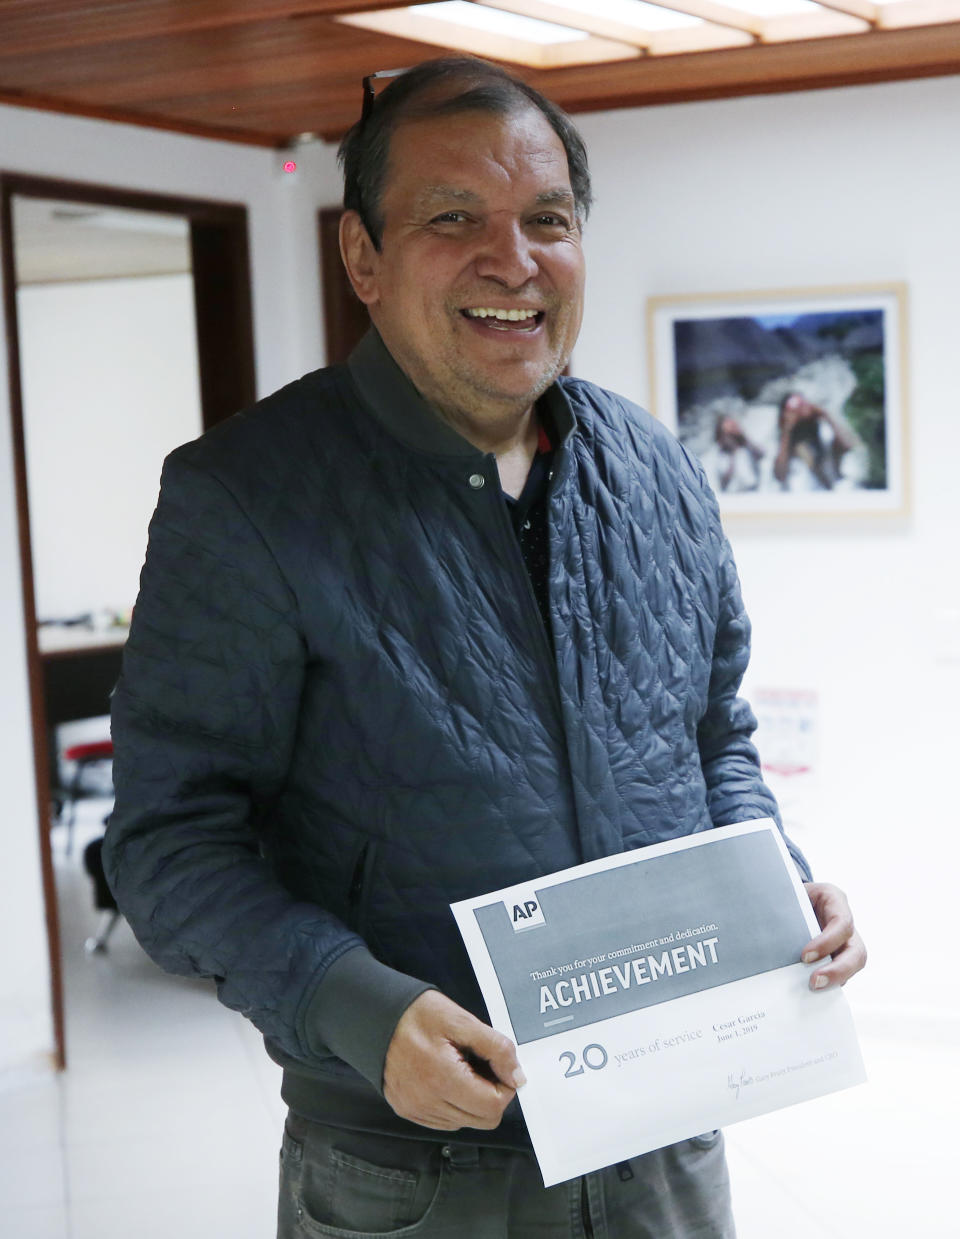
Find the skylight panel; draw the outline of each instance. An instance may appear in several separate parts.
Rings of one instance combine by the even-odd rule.
[[[689,28],[704,25],[700,18],[639,0],[551,0],[552,7],[570,11],[571,15],[594,16],[617,22],[625,26],[634,26],[641,30],[653,31],[671,29]]]
[[[588,37],[584,31],[541,21],[514,13],[482,6],[462,0],[440,0],[440,2],[410,6],[408,11],[417,16],[432,18],[476,30],[546,46],[581,41]]]
[[[728,0],[728,7],[735,9],[763,18],[770,18],[803,14],[823,14],[824,10],[822,6],[809,0]]]
[[[874,5],[879,15],[881,26],[893,28],[910,26],[951,23],[960,20],[960,0],[874,0]]]

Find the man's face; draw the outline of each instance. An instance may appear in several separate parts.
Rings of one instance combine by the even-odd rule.
[[[582,314],[584,262],[564,147],[544,116],[532,107],[507,116],[474,112],[402,123],[393,136],[382,204],[383,230],[381,251],[376,253],[355,217],[352,226],[345,219],[344,252],[355,285],[386,345],[420,392],[455,424],[497,432],[526,410],[564,368],[577,336]]]

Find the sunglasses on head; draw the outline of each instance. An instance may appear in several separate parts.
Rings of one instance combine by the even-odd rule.
[[[409,67],[375,72],[362,78],[362,88],[363,92],[362,101],[361,124],[367,121],[376,100],[376,91],[373,83],[380,79],[390,79],[398,77],[409,71]]]

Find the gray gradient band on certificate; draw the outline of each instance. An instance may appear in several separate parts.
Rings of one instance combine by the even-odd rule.
[[[521,1044],[799,962],[800,952],[810,936],[780,850],[769,830],[714,841],[645,860],[640,850],[635,862],[540,888],[531,883],[540,905],[530,927],[517,932],[527,918],[500,900],[473,910],[502,991],[517,1040]]]

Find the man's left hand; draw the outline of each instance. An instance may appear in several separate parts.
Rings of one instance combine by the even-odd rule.
[[[867,957],[866,948],[854,925],[852,913],[845,893],[830,883],[804,883],[822,931],[803,949],[802,958],[805,963],[813,963],[831,955],[833,960],[812,971],[809,983],[812,990],[841,986],[864,967]]]

